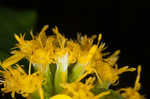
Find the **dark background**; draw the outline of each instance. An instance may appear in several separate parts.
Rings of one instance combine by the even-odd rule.
[[[150,31],[150,4],[149,0],[92,0],[89,1],[85,0],[49,0],[49,2],[44,0],[0,0],[0,8],[8,8],[14,11],[20,12],[21,13],[27,11],[34,11],[37,20],[33,22],[35,23],[27,27],[22,31],[27,31],[31,28],[35,31],[39,31],[46,24],[50,25],[50,28],[57,25],[64,34],[68,37],[75,38],[78,31],[83,34],[87,34],[89,36],[93,34],[98,34],[101,32],[103,35],[103,40],[108,47],[108,51],[114,51],[120,49],[121,51],[120,58],[118,62],[120,66],[128,65],[135,67],[140,64],[142,65],[142,70],[141,79],[142,87],[140,92],[148,97],[150,90],[149,83],[150,85],[150,78],[149,80],[150,72],[149,68],[150,64],[150,39],[149,35]],[[133,86],[135,80],[136,72],[134,73],[127,73],[122,75],[120,81],[119,87],[124,87]],[[10,49],[11,45],[4,39],[2,42]],[[0,48],[8,53],[9,50],[0,45]],[[8,18],[12,19],[13,13],[9,14],[9,12],[5,12],[9,15]],[[52,32],[49,28],[48,33]],[[4,25],[0,22],[0,26]],[[10,97],[6,95],[5,97]],[[10,38],[14,39],[13,37]]]

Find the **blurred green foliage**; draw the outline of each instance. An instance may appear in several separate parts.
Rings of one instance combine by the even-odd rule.
[[[36,12],[32,10],[18,10],[10,8],[0,8],[0,60],[3,60],[4,57],[7,57],[9,52],[12,47],[14,47],[16,41],[14,37],[15,32],[16,34],[28,32],[32,29],[35,24],[36,24],[37,16]]]

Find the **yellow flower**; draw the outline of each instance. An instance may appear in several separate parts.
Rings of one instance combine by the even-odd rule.
[[[43,80],[42,76],[38,73],[34,73],[30,75],[27,75],[23,69],[18,65],[16,65],[16,68],[8,67],[10,68],[5,69],[5,71],[0,71],[1,72],[4,79],[5,80],[0,82],[4,85],[4,88],[0,89],[5,93],[11,92],[11,96],[14,98],[15,97],[15,93],[22,94],[22,96],[27,97],[28,95],[29,94],[34,92],[35,91],[40,89],[42,85]]]
[[[130,88],[122,88],[118,91],[119,93],[122,92],[124,93],[121,93],[122,96],[128,99],[145,99],[144,96],[140,95],[138,92],[140,89],[141,84],[139,83],[141,70],[141,66],[138,66],[137,73],[138,73],[137,76],[135,83],[134,88],[128,87]]]
[[[97,61],[101,61],[102,59],[102,55],[104,55],[100,52],[102,51],[104,46],[103,45],[103,44],[99,46],[102,36],[103,35],[99,34],[98,41],[98,43],[97,44],[93,44],[93,42],[96,36],[92,36],[91,38],[87,38],[87,36],[82,37],[78,36],[78,42],[76,43],[79,43],[79,47],[76,50],[76,55],[78,56],[77,58],[77,62],[72,70],[72,75],[71,73],[70,80],[71,82],[74,81],[82,75],[83,75],[83,73],[85,73],[85,72],[90,74],[94,72],[90,70],[94,70],[92,69],[87,69],[89,66],[89,64],[93,64],[92,65],[96,64]],[[88,75],[86,74],[84,74],[84,75]],[[82,41],[79,41],[80,40]]]
[[[15,37],[18,42],[18,44],[16,44],[17,48],[21,49],[20,50],[20,52],[23,52],[21,53],[27,56],[32,54],[35,49],[39,48],[40,44],[40,43],[35,40],[24,40],[24,37],[26,35],[22,36],[21,34],[19,38],[19,36],[15,34]],[[14,54],[14,51],[13,52]]]
[[[88,50],[87,54],[82,55],[84,56],[79,56],[79,58],[78,62],[81,64],[87,65],[91,60],[94,55],[96,51],[97,47],[96,45],[93,45],[89,51]]]
[[[111,64],[109,64],[105,62],[102,61],[98,62],[98,64],[90,64],[86,67],[86,71],[84,75],[85,76],[92,73],[95,73],[98,79],[98,81],[102,88],[108,88],[110,84],[111,84],[115,85],[119,83],[117,82],[119,79],[119,75],[125,72],[132,71],[130,72],[137,70],[134,68],[128,68],[128,66],[125,66],[119,69],[118,68],[117,64],[116,63],[115,67],[110,65]],[[92,66],[93,65],[95,66]]]
[[[19,36],[15,34],[15,37],[18,42],[19,43],[15,45],[17,46],[12,49],[16,49],[16,48],[20,50],[14,50],[10,53],[15,54],[11,56],[7,59],[3,61],[1,65],[2,65],[2,67],[6,68],[6,67],[16,63],[20,60],[25,57],[28,59],[30,59],[30,57],[36,49],[41,48],[45,45],[46,41],[46,37],[45,32],[48,27],[46,24],[46,27],[45,25],[41,31],[38,36],[35,37],[32,33],[31,31],[32,40],[26,40],[24,39],[25,35],[26,34],[22,35],[20,33],[20,36]]]
[[[100,43],[102,36],[103,35],[99,34],[98,41],[97,45],[93,44],[95,45],[92,44],[95,37],[91,38],[88,39],[86,36],[83,38],[83,42],[82,40],[81,43],[80,47],[82,48],[83,44],[84,46],[85,48],[88,48],[80,51],[80,52],[85,55],[82,55],[82,56],[77,59],[79,59],[79,63],[84,64],[85,72],[84,76],[85,76],[92,73],[96,73],[99,83],[99,84],[104,85],[102,84],[107,83],[107,85],[114,84],[118,81],[119,77],[119,75],[123,73],[124,72],[131,71],[135,71],[135,68],[128,68],[128,66],[123,67],[119,69],[118,68],[116,62],[118,59],[118,54],[121,52],[118,50],[116,51],[111,55],[105,58],[104,57],[104,56],[110,54],[108,53],[103,53],[103,52],[105,48],[104,43]],[[109,86],[105,86],[106,88]],[[88,47],[85,47],[85,46],[88,45],[86,46]],[[83,51],[86,50],[85,52]]]
[[[87,79],[85,84],[81,83],[83,82],[78,82],[78,80],[72,83],[68,84],[62,84],[62,85],[64,89],[64,94],[69,96],[73,98],[71,99],[98,99],[106,95],[110,94],[110,92],[109,91],[103,92],[95,96],[90,90],[94,87],[93,85],[93,81],[96,79],[90,78],[88,79]]]
[[[96,37],[94,34],[91,38],[86,37],[88,36],[87,35],[83,36],[78,35],[78,38],[77,39],[80,46],[79,51],[78,62],[81,64],[86,64],[86,66],[94,55],[97,49],[97,45],[93,45],[93,42]]]
[[[96,65],[96,71],[98,75],[97,74],[100,85],[101,83],[102,85],[104,81],[105,82],[111,84],[115,84],[116,82],[117,80],[118,82],[119,76],[119,75],[125,72],[130,71],[134,71],[137,69],[133,68],[128,68],[128,66],[123,67],[119,69],[118,70],[117,64],[115,68],[109,65],[108,63],[102,62],[100,65],[99,63],[97,67]]]
[[[55,45],[53,45],[55,49],[55,57],[56,55],[55,60],[58,61],[58,57],[62,57],[63,56],[67,53],[68,53],[68,59],[69,63],[75,63],[76,61],[76,59],[78,56],[79,51],[78,53],[79,45],[71,40],[66,39],[63,35],[62,36],[58,30],[58,27],[54,27],[56,28],[53,28],[53,32],[56,34],[56,38]]]
[[[102,34],[99,34],[97,41],[97,45],[93,43],[96,37],[94,34],[92,37],[82,36],[78,34],[76,42],[75,40],[65,38],[65,36],[60,33],[57,27],[51,29],[55,35],[47,36],[45,31],[48,29],[48,24],[42,28],[42,29],[36,37],[33,34],[31,30],[30,34],[32,38],[31,40],[25,40],[25,34],[19,36],[15,34],[15,37],[18,42],[12,52],[13,55],[8,58],[1,63],[0,64],[4,70],[0,70],[0,72],[5,80],[0,80],[0,84],[4,84],[4,88],[1,89],[5,93],[11,92],[12,97],[15,98],[15,93],[22,94],[22,96],[26,97],[30,94],[34,92],[39,92],[40,98],[43,99],[46,97],[46,99],[50,97],[49,93],[54,89],[57,94],[49,99],[98,99],[111,93],[109,91],[103,92],[96,95],[90,91],[94,87],[94,83],[92,82],[96,79],[90,77],[85,83],[79,82],[83,79],[90,74],[96,74],[97,82],[98,87],[108,89],[110,84],[114,85],[118,83],[119,75],[125,72],[132,71],[130,72],[137,70],[134,68],[130,68],[127,66],[121,67],[123,68],[118,68],[117,62],[120,51],[119,50],[115,51],[111,56],[109,52],[103,52],[106,48],[105,43],[101,42]],[[136,79],[134,88],[122,88],[117,92],[123,91],[122,96],[128,99],[143,99],[144,97],[138,93],[141,86],[139,82],[141,69],[141,66],[138,66],[138,74]],[[11,67],[11,65],[16,63],[22,59],[22,58],[26,58],[29,62],[28,74],[18,65],[15,67]],[[53,72],[51,72],[50,68],[51,64],[56,64],[56,70]],[[38,71],[31,74],[31,65],[33,65],[34,69]],[[45,80],[47,80],[46,84],[43,86]],[[68,67],[74,65],[72,69]],[[54,84],[54,88],[52,85],[50,84]],[[71,72],[67,70],[72,70]],[[51,73],[55,73],[56,74],[51,74]],[[55,78],[50,78],[53,77]]]
[[[49,50],[45,48],[38,48],[40,49],[36,49],[32,55],[31,54],[30,61],[34,64],[40,64],[45,65],[49,64],[54,63],[54,53],[53,49],[49,49]]]
[[[80,45],[81,50],[84,51],[89,51],[90,49],[93,45],[94,40],[96,37],[96,35],[94,35],[90,38],[87,37],[87,35],[83,36],[82,37],[79,33],[77,36],[77,40]]]
[[[68,60],[70,64],[72,63],[76,63],[79,56],[80,50],[80,45],[77,43],[71,40],[67,41],[67,44],[66,44],[68,51],[69,56]]]

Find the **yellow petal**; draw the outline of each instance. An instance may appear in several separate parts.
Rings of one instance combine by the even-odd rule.
[[[139,65],[137,69],[137,74],[138,72],[136,79],[134,89],[138,91],[140,88],[141,84],[139,83],[141,70],[141,66]]]
[[[16,53],[18,54],[15,54],[11,56],[2,62],[1,66],[4,68],[6,68],[11,65],[16,63],[24,57],[25,56],[21,53]]]

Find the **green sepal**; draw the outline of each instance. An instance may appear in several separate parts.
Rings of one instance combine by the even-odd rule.
[[[125,98],[121,96],[121,95],[114,91],[115,90],[101,88],[101,89],[96,88],[96,90],[92,90],[94,89],[90,90],[96,95],[106,91],[110,91],[110,94],[107,95],[100,98],[101,99],[125,99]]]
[[[73,82],[76,81],[80,76],[81,78],[81,74],[82,76],[85,71],[83,64],[78,63],[77,62],[73,68],[72,67],[72,72],[69,76],[69,82]]]
[[[56,70],[54,79],[55,93],[55,94],[60,93],[64,90],[63,89],[61,85],[63,83],[67,82],[68,80],[68,64],[69,66],[68,61],[68,54],[66,54],[62,57],[60,57],[59,56],[58,61],[56,64]]]
[[[102,84],[99,84],[99,82],[96,82],[95,87],[93,90],[100,89],[109,89],[109,88],[111,84],[105,81],[104,80]]]
[[[40,67],[43,67],[41,63],[41,65],[37,64],[33,64],[34,70],[34,72],[43,71],[40,73],[43,73],[44,81],[42,86],[44,97],[44,99],[49,99],[49,97],[51,97],[54,93],[54,88],[53,85],[54,87],[53,81],[53,77],[52,73],[51,68],[53,65],[49,64],[44,66],[46,67],[42,68]],[[38,95],[39,95],[39,93],[35,93]]]
[[[54,90],[53,85],[53,80],[52,73],[50,69],[49,65],[45,68],[47,68],[45,73],[44,74],[45,81],[46,81],[44,85],[43,83],[43,87],[42,85],[44,94],[45,99],[49,99],[49,97],[51,97],[54,93],[53,94]]]
[[[67,81],[67,72],[69,71],[61,72],[63,71],[59,68],[56,69],[55,78],[55,90],[56,94],[59,93],[61,93],[63,91],[63,87],[62,89],[61,85],[63,82],[63,74],[65,77],[65,81]]]
[[[40,99],[39,91],[38,90],[30,94],[29,94],[29,97],[30,97],[29,99]],[[28,99],[28,98],[27,99]]]

